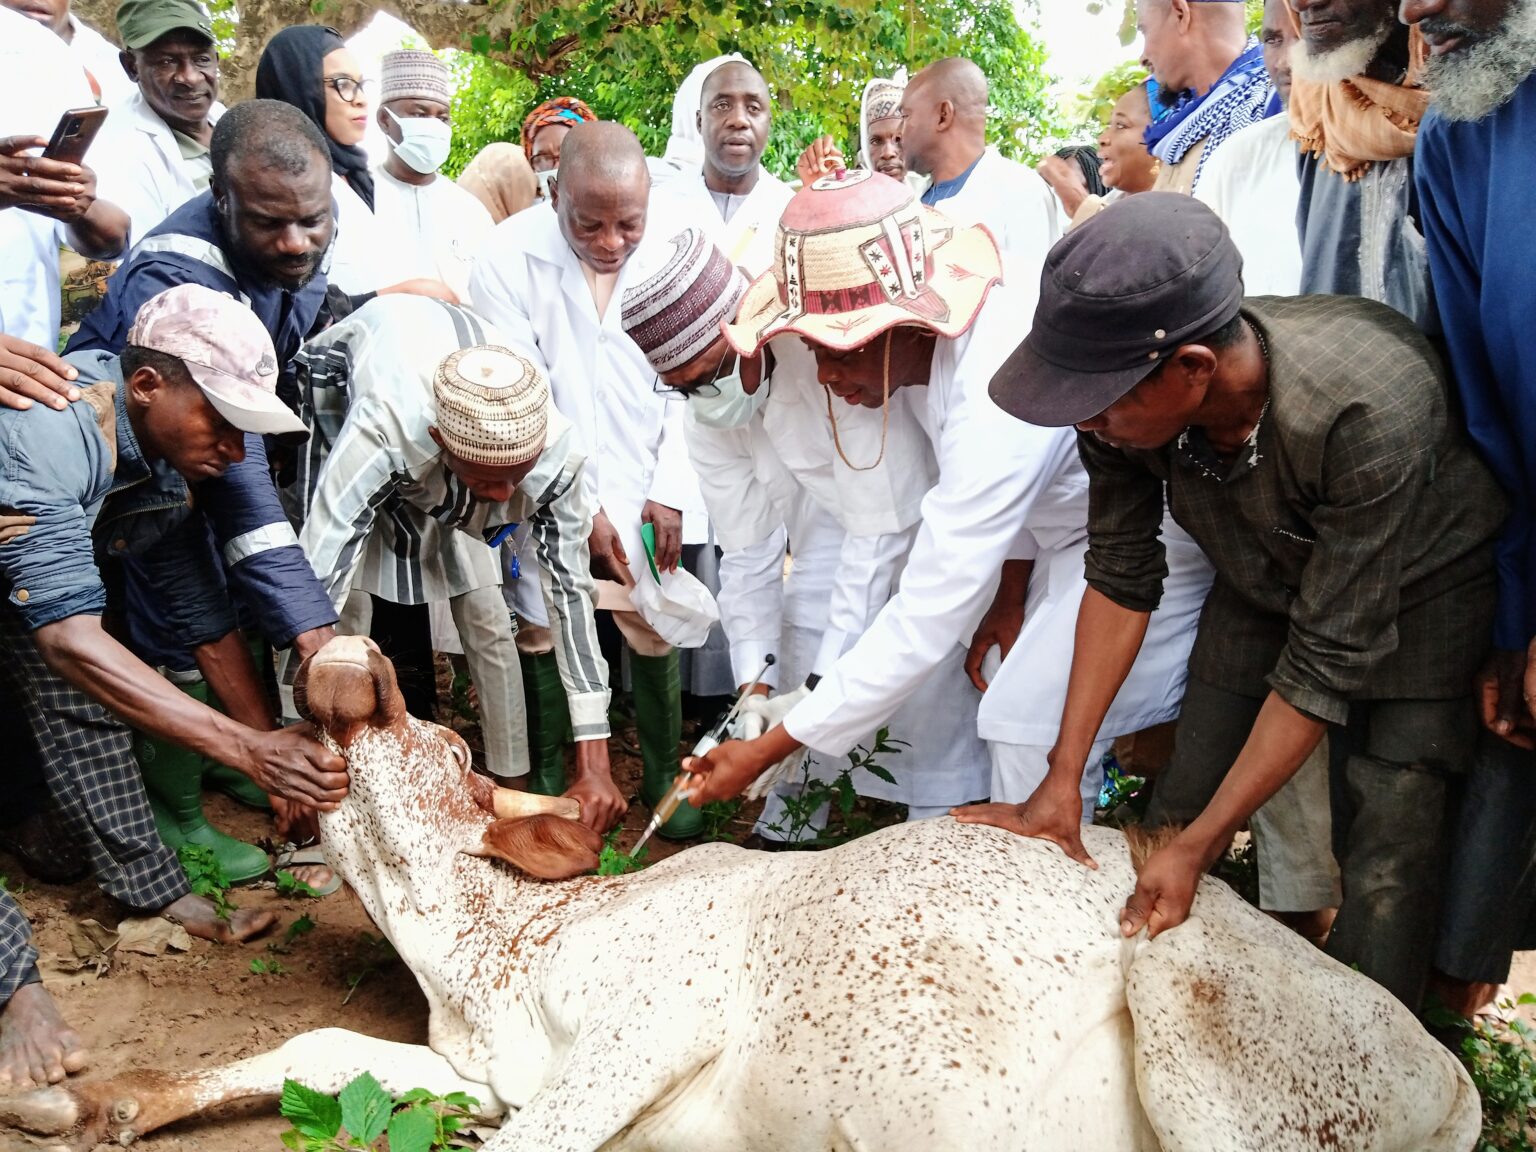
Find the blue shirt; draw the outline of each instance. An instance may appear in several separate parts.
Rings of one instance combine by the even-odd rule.
[[[1510,101],[1478,122],[1451,122],[1432,110],[1421,126],[1417,144],[1416,176],[1436,304],[1470,435],[1511,501],[1511,511],[1497,546],[1498,602],[1494,642],[1501,649],[1524,650],[1536,633],[1536,341],[1531,333],[1536,297],[1536,234],[1531,227],[1530,190],[1536,186],[1536,75],[1524,80]]]
[[[935,207],[944,200],[954,197],[960,193],[982,157],[978,156],[976,160],[961,173],[952,179],[932,184],[923,194],[921,198],[922,202],[931,207]]]
[[[85,398],[59,411],[39,405],[23,412],[0,408],[0,505],[38,518],[27,533],[0,547],[0,586],[27,628],[34,630],[73,616],[101,614],[107,600],[96,558],[98,554],[143,561],[167,604],[164,623],[168,636],[191,647],[215,641],[236,627],[225,587],[201,517],[193,510],[188,483],[163,460],[147,461],[129,422],[118,358],[96,352],[71,356]]]
[[[206,192],[185,203],[145,236],[109,280],[106,297],[68,344],[69,352],[96,349],[120,354],[133,321],[142,305],[160,292],[180,284],[196,283],[243,300],[267,327],[286,377],[301,343],[315,323],[325,299],[326,281],[323,273],[295,293],[283,289],[238,263],[227,251],[211,192]],[[220,478],[199,484],[199,500],[227,569],[229,585],[275,647],[286,647],[301,632],[335,623],[337,615],[298,544],[297,537],[284,514],[273,483],[262,437],[246,436],[246,457]],[[129,601],[136,646],[148,658],[177,667],[190,667],[189,657],[149,642],[164,621],[165,599],[156,589],[154,596],[134,595],[133,588],[149,586],[141,571],[130,580]],[[150,628],[137,627],[142,616],[149,616]]]

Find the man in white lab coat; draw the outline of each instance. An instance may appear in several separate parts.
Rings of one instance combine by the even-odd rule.
[[[1034,170],[1005,158],[985,143],[988,83],[977,64],[957,56],[932,63],[911,79],[902,95],[902,145],[908,170],[933,179],[921,200],[961,225],[984,224],[992,233],[1002,253],[1006,284],[1037,280],[1047,253],[1062,232],[1054,194]]]
[[[657,391],[656,374],[622,326],[620,300],[647,248],[649,177],[640,143],[628,129],[611,121],[575,125],[562,143],[560,173],[553,189],[553,212],[523,212],[497,225],[470,279],[470,295],[475,310],[515,341],[526,341],[529,357],[547,374],[557,406],[574,422],[587,453],[587,480],[599,506],[589,547],[595,574],[621,586],[633,585],[632,568],[646,563],[640,528],[649,523],[655,532],[657,566],[675,570],[681,549],[681,508],[694,481],[681,437],[681,405],[669,404]],[[681,719],[678,655],[633,612],[614,611],[614,619],[630,648],[638,735],[645,767],[643,798],[652,805],[666,792],[677,772]],[[524,679],[528,694],[533,790],[563,792],[564,695],[551,653],[529,654],[525,645]],[[546,620],[532,581],[537,559],[526,549],[519,562],[525,577],[513,591],[519,618],[538,626]],[[691,836],[702,824],[696,810],[684,806],[662,829],[662,835]]]
[[[993,373],[1017,341],[1018,316],[1027,313],[1030,292],[997,288],[1002,260],[985,228],[962,228],[916,202],[906,187],[872,172],[825,177],[797,195],[780,224],[781,265],[751,287],[726,335],[737,351],[751,355],[778,333],[796,333],[813,346],[822,383],[847,402],[874,408],[901,387],[925,387],[918,411],[938,456],[939,480],[923,501],[923,520],[895,596],[829,674],[774,727],[758,739],[727,744],[684,766],[701,777],[691,792],[696,803],[732,796],[803,745],[822,749],[847,748],[864,732],[907,708],[940,665],[968,643],[995,589],[1004,561],[1029,559],[1045,579],[1036,612],[1045,620],[1074,587],[1059,570],[1058,555],[1080,547],[1086,525],[1086,479],[1071,436],[1029,425],[1010,429],[985,392]],[[1040,645],[1015,645],[1009,658],[1036,672],[1018,687],[1013,705],[1021,715],[1059,713],[1066,677],[1049,674],[1048,665],[1070,666],[1070,643],[1048,633]],[[1160,684],[1144,689],[1149,697],[1167,689]]]

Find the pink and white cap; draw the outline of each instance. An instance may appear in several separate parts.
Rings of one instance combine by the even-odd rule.
[[[308,428],[276,395],[279,366],[270,335],[251,309],[229,296],[198,284],[183,284],[152,297],[140,309],[129,332],[126,343],[179,358],[213,407],[233,426],[243,432],[276,436],[290,442],[308,438]]]

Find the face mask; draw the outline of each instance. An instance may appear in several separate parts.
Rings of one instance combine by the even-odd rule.
[[[721,392],[718,396],[690,395],[687,402],[689,413],[699,425],[720,429],[741,427],[749,422],[758,409],[761,398],[766,395],[766,380],[752,396],[745,392],[741,377],[741,359],[738,355],[732,372],[713,381]]]
[[[558,178],[558,168],[535,173],[538,189],[538,195],[541,200],[551,201],[551,186]]]
[[[452,140],[452,130],[449,125],[433,117],[410,117],[402,119],[386,109],[401,131],[401,141],[393,145],[394,154],[408,167],[419,174],[428,175],[435,174],[449,156]]]

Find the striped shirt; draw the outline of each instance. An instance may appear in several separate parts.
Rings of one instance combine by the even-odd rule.
[[[596,637],[588,547],[594,508],[581,480],[585,459],[571,425],[551,404],[545,450],[509,502],[493,504],[475,498],[449,469],[429,431],[435,419],[432,383],[437,364],[455,349],[509,341],[468,311],[425,297],[394,295],[377,298],[307,343],[297,359],[302,417],[312,430],[293,485],[284,492],[291,517],[302,522],[300,542],[333,604],[343,604],[366,560],[372,561],[368,589],[396,603],[427,603],[483,586],[475,568],[486,559],[495,573],[495,553],[484,544],[509,526],[522,525],[538,551],[541,583],[576,739],[607,738],[608,670]]]

